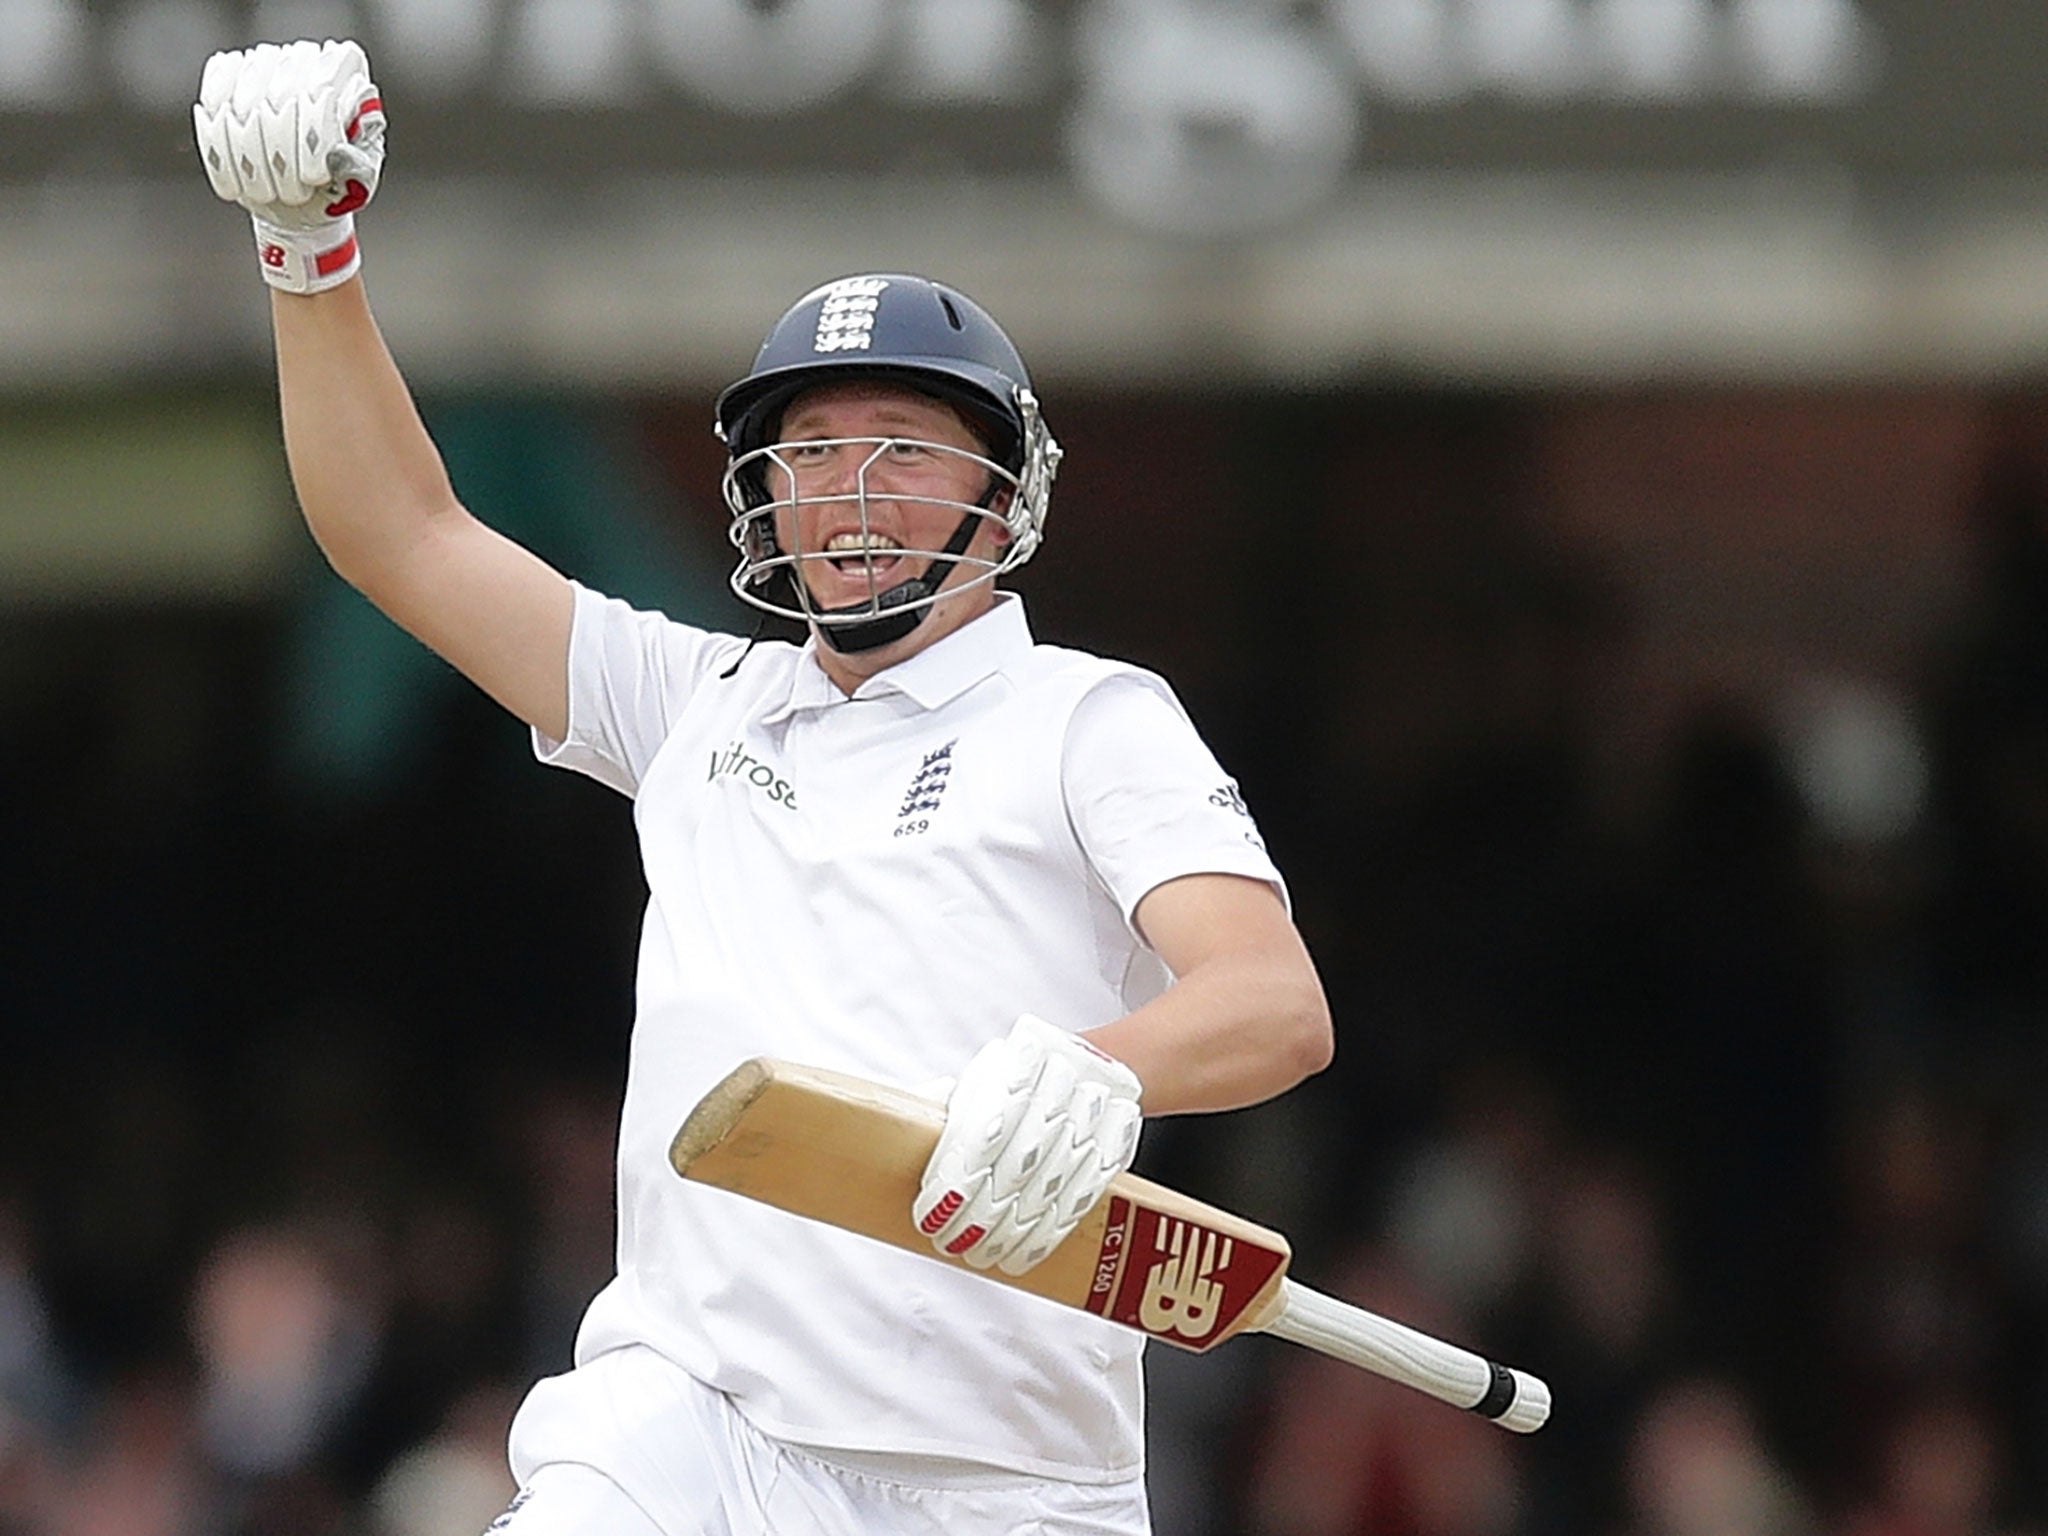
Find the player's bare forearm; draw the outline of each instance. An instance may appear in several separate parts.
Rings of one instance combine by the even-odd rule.
[[[1257,1103],[1285,1091],[1330,1062],[1334,1030],[1316,968],[1275,893],[1263,883],[1231,875],[1199,875],[1169,882],[1148,895],[1137,909],[1140,928],[1178,978],[1159,998],[1122,1018],[1087,1033],[1091,1041],[1132,1068],[1144,1085],[1143,1106],[1148,1115],[1228,1110]]]
[[[1194,969],[1154,1002],[1087,1035],[1091,1041],[1132,1068],[1145,1086],[1142,1101],[1147,1116],[1229,1110],[1262,1102],[1291,1088],[1329,1063],[1332,1038],[1327,1010],[1312,971],[1251,953],[1218,957]]]
[[[523,720],[558,738],[566,732],[566,656],[573,601],[568,580],[530,552],[481,523],[462,506],[405,383],[379,332],[358,278],[322,294],[272,296],[284,437],[295,489],[312,534],[335,569],[391,617]]]
[[[321,549],[344,577],[369,589],[431,533],[435,519],[463,516],[437,451],[374,321],[359,278],[315,296],[274,292],[272,302],[282,418],[292,477],[302,510]]]

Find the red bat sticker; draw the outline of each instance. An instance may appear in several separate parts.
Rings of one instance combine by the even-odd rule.
[[[1195,1222],[1135,1206],[1118,1195],[1113,1198],[1086,1310],[1180,1346],[1198,1351],[1229,1336],[1236,1320],[1285,1262],[1285,1253],[1214,1231]]]

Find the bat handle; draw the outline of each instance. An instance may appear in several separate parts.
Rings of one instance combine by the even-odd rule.
[[[1541,1427],[1549,1419],[1551,1391],[1544,1381],[1288,1279],[1283,1281],[1280,1311],[1261,1330],[1346,1361],[1457,1407],[1476,1412],[1511,1430],[1525,1434]]]

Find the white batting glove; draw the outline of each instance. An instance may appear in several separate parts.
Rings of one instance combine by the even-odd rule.
[[[1067,1031],[1028,1014],[1020,1017],[1007,1036],[984,1047],[964,1068],[948,1099],[946,1123],[923,1177],[912,1215],[939,1252],[960,1258],[973,1267],[1020,1275],[1044,1259],[1068,1235],[1135,1155],[1142,1122],[1140,1081],[1130,1069]]]
[[[252,216],[261,271],[271,286],[299,294],[323,291],[349,279],[361,266],[352,216],[376,191],[385,151],[386,117],[362,47],[352,41],[273,43],[213,54],[205,66],[193,118],[200,155],[216,195],[247,209]]]

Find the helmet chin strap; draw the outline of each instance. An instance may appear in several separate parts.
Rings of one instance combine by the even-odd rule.
[[[929,599],[937,593],[972,540],[979,520],[990,513],[1003,487],[992,473],[986,488],[975,504],[979,510],[967,512],[939,555],[921,573],[880,594],[872,605],[882,612],[863,623],[814,625],[829,647],[842,654],[858,654],[883,647],[911,634],[933,609]],[[818,611],[822,618],[863,611],[867,604],[850,608]],[[906,611],[892,612],[914,603],[924,604]]]
[[[883,611],[876,617],[856,624],[820,623],[814,626],[829,647],[842,654],[858,654],[882,647],[908,636],[933,610],[927,600],[938,592],[972,539],[981,512],[967,513],[941,553],[923,572],[879,594],[872,606]],[[870,605],[856,605],[850,608],[817,611],[822,619],[864,611]],[[924,604],[906,609],[905,604]]]

